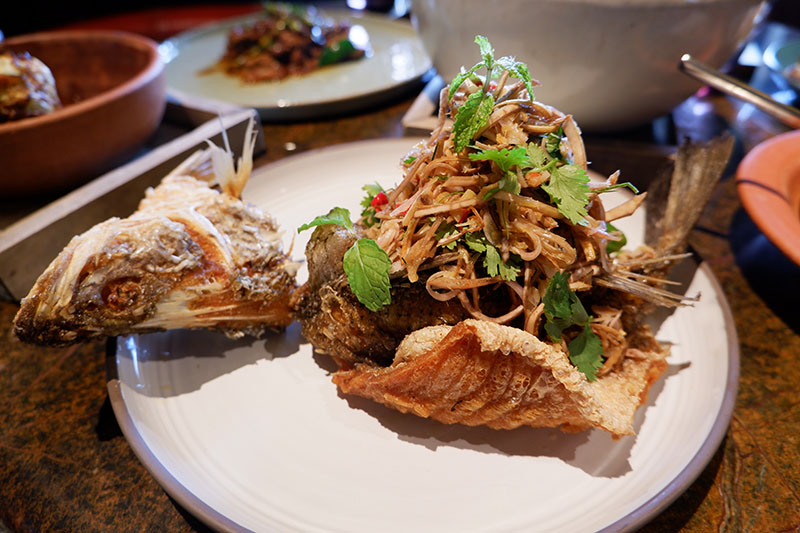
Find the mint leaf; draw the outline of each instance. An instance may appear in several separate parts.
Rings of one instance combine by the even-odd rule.
[[[334,207],[328,214],[319,216],[310,222],[302,225],[297,229],[298,233],[316,226],[331,224],[341,225],[350,230],[353,231],[353,226],[348,208]]]
[[[494,62],[494,52],[493,48],[489,42],[487,38],[481,35],[476,35],[474,41],[478,46],[485,65],[490,69]]]
[[[487,122],[494,105],[494,99],[492,95],[481,92],[475,92],[470,95],[457,111],[453,128],[453,138],[455,151],[460,152],[469,144],[477,133]]]
[[[389,272],[392,263],[385,251],[372,239],[362,238],[357,241],[348,249],[343,258],[343,267],[351,289],[360,302],[373,312],[391,303]]]
[[[573,165],[566,165],[549,170],[551,174],[547,183],[543,184],[541,188],[546,191],[560,212],[573,224],[579,224],[588,214],[586,209],[589,199],[588,195],[590,190],[587,184],[589,180],[585,170]]]
[[[505,56],[497,60],[497,64],[504,69],[511,75],[519,79],[524,83],[531,100],[535,99],[533,90],[532,79],[525,63],[519,62],[512,57]]]
[[[609,241],[606,246],[606,250],[608,254],[616,252],[623,248],[627,244],[627,240],[625,234],[618,229],[609,222],[607,222],[606,227],[607,233],[616,232],[621,234],[621,240],[617,241]]]
[[[388,255],[374,240],[366,238],[360,238],[345,252],[342,263],[350,288],[359,301],[372,311],[376,311],[382,307],[391,303],[389,272],[392,265]],[[317,226],[332,224],[343,226],[348,229],[352,235],[357,236],[351,220],[349,210],[336,206],[328,214],[317,217],[309,223],[305,224],[298,228],[298,232]],[[368,192],[373,191],[376,186],[368,185],[363,188]]]
[[[603,365],[602,354],[602,344],[601,340],[592,330],[590,326],[586,324],[581,332],[573,339],[568,343],[569,359],[576,368],[585,375],[590,382],[597,380],[596,373]]]
[[[469,158],[474,161],[480,160],[485,161],[492,161],[496,163],[503,172],[508,172],[513,166],[527,166],[531,163],[525,147],[520,146],[511,149],[505,148],[499,149],[487,149],[474,153],[469,153]]]
[[[449,90],[448,96],[448,100],[452,99],[453,96],[457,91],[464,81],[474,75],[474,74],[480,67],[484,66],[482,62],[475,65],[470,69],[466,71],[463,71],[456,75],[452,81]]]

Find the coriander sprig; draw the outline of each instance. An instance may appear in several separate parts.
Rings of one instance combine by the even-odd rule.
[[[601,339],[593,332],[590,325],[591,319],[576,294],[569,287],[569,274],[562,272],[557,272],[549,282],[543,299],[545,319],[545,330],[550,338],[556,342],[561,342],[563,333],[568,328],[579,327],[580,331],[567,345],[570,360],[587,378],[589,382],[597,380],[596,372],[603,366],[602,356],[603,352]]]

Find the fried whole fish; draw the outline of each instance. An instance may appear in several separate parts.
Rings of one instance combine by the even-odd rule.
[[[398,410],[444,422],[507,428],[522,426],[559,427],[570,432],[597,427],[617,436],[633,434],[633,415],[666,367],[667,349],[658,343],[644,319],[653,306],[683,306],[685,297],[668,290],[667,271],[684,256],[688,236],[721,175],[732,149],[731,139],[700,147],[687,144],[679,148],[664,209],[653,206],[663,217],[650,244],[631,251],[612,250],[608,244],[624,240],[610,222],[632,214],[646,198],[641,194],[606,212],[600,194],[627,185],[618,183],[618,171],[601,184],[588,184],[586,155],[579,129],[572,117],[534,100],[528,70],[509,56],[495,61],[489,42],[478,36],[483,61],[461,74],[440,95],[439,122],[428,140],[417,145],[404,159],[401,183],[362,204],[367,212],[351,234],[324,226],[317,228],[306,248],[310,277],[297,304],[305,335],[317,350],[331,354],[339,366],[332,379],[344,393],[368,398]],[[371,311],[355,297],[342,270],[342,255],[360,234],[375,241],[390,265],[391,304],[369,300]],[[479,81],[472,74],[484,67],[488,78]]]
[[[215,145],[197,153],[168,175],[157,188],[148,190],[137,211],[126,219],[112,218],[73,238],[48,267],[25,298],[15,319],[15,333],[21,340],[45,344],[67,344],[88,338],[182,328],[218,329],[230,335],[258,334],[267,328],[287,326],[294,318],[289,303],[296,286],[295,277],[298,266],[282,251],[281,234],[272,218],[256,207],[243,202],[239,197],[250,171],[254,138],[252,122],[238,171],[234,173],[232,157]],[[218,182],[222,190],[211,187]]]
[[[612,433],[616,437],[633,434],[633,413],[646,401],[649,389],[666,368],[667,348],[659,344],[643,318],[655,305],[678,304],[676,295],[628,276],[629,271],[665,275],[671,262],[681,258],[690,232],[702,210],[691,208],[693,220],[686,220],[686,196],[670,194],[665,216],[653,220],[660,228],[653,247],[645,247],[623,257],[626,269],[614,269],[600,275],[594,298],[607,299],[610,292],[628,333],[613,369],[591,382],[571,364],[564,350],[520,329],[470,318],[457,300],[438,301],[428,296],[423,283],[410,284],[392,280],[392,304],[376,312],[368,311],[351,293],[342,269],[342,255],[356,238],[339,227],[328,225],[317,228],[306,248],[310,280],[297,293],[303,295],[296,303],[304,335],[318,351],[332,355],[340,368],[331,377],[343,393],[364,397],[401,411],[444,422],[509,429],[521,426],[557,427],[570,432],[596,427]],[[679,150],[671,180],[683,190],[696,191],[691,203],[705,204],[733,148],[729,139],[703,146],[685,144]]]

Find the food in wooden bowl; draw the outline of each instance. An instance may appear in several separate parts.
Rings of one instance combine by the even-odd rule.
[[[40,33],[10,38],[2,43],[2,51],[31,54],[51,70],[62,107],[40,116],[27,117],[0,124],[0,180],[4,196],[18,196],[67,190],[98,176],[137,152],[159,125],[166,101],[163,65],[158,55],[156,43],[144,37],[122,32],[94,31],[65,31]]]

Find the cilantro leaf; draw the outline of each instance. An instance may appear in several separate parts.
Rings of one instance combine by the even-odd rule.
[[[459,234],[460,232],[453,223],[449,222],[444,222],[438,228],[435,235],[437,240],[440,240],[449,238]],[[455,249],[458,241],[455,240],[443,246],[450,251]]]
[[[547,183],[543,184],[541,188],[546,191],[560,212],[573,224],[579,224],[587,215],[586,206],[589,200],[588,195],[590,190],[587,184],[589,179],[585,171],[579,167],[572,165],[564,165],[550,170],[551,175]]]
[[[360,204],[363,208],[361,214],[365,226],[370,227],[377,223],[376,214],[377,212],[372,203],[376,195],[385,192],[382,186],[376,183],[374,184],[368,184],[363,186],[362,189],[366,193]]]
[[[328,214],[319,216],[310,222],[302,225],[297,229],[298,233],[316,226],[331,224],[341,225],[350,230],[353,231],[353,226],[348,208],[334,207]]]
[[[469,248],[475,252],[480,253],[484,253],[490,244],[482,231],[475,231],[467,233],[464,237],[465,243]]]
[[[557,342],[561,341],[562,331],[576,324],[588,323],[588,316],[576,294],[569,287],[569,274],[558,272],[553,276],[548,284],[547,289],[543,298],[545,316],[548,320],[545,324],[545,330],[552,339]]]
[[[485,161],[492,161],[496,163],[503,172],[508,172],[513,166],[527,166],[531,163],[525,147],[520,146],[511,149],[505,148],[499,149],[487,149],[474,153],[469,153],[469,158],[474,161],[480,160]]]
[[[389,272],[392,263],[385,251],[372,239],[360,238],[345,253],[343,259],[343,267],[351,289],[359,301],[373,312],[378,310],[382,307],[391,303]]]
[[[597,380],[596,373],[603,365],[602,355],[602,344],[601,340],[592,330],[590,326],[586,324],[581,332],[573,339],[568,343],[569,359],[575,367],[587,377],[587,380],[591,382]]]
[[[521,268],[510,261],[504,262],[498,250],[495,246],[487,243],[486,248],[486,253],[483,264],[487,271],[487,274],[491,277],[500,277],[506,281],[515,281],[520,274]]]
[[[606,228],[608,232],[616,232],[621,234],[621,240],[617,241],[609,241],[606,246],[606,250],[609,255],[620,250],[627,244],[627,240],[625,234],[618,229],[609,222],[606,223]]]
[[[545,330],[554,341],[560,342],[563,331],[574,325],[585,325],[589,323],[590,319],[585,309],[577,296],[569,287],[569,275],[558,271],[549,282],[543,299],[545,316],[547,320]]]
[[[548,154],[544,149],[535,142],[532,142],[527,145],[526,151],[529,161],[530,167],[536,169],[545,166],[548,160]]]
[[[362,187],[362,190],[366,193],[365,197],[361,200],[361,206],[364,207],[371,204],[370,203],[375,196],[381,192],[385,192],[383,188],[380,184],[377,183],[373,184],[367,184]]]
[[[475,92],[470,95],[457,111],[453,127],[453,138],[455,151],[460,152],[469,144],[477,133],[487,122],[494,105],[494,97],[490,94],[485,94],[482,92]]]
[[[574,326],[578,326],[582,328],[581,332],[569,342],[567,346],[570,356],[570,361],[591,381],[596,380],[596,372],[602,365],[602,343],[599,337],[591,330],[590,323],[591,319],[577,296],[569,287],[569,275],[563,272],[558,272],[551,278],[543,299],[546,320],[544,329],[553,341],[561,343],[563,331]]]
[[[560,145],[563,134],[561,127],[557,132],[552,132],[548,133],[545,137],[545,149],[547,153],[551,156],[558,159],[561,155],[560,149]]]
[[[521,185],[517,176],[514,172],[507,172],[505,177],[502,178],[498,183],[499,189],[516,195],[520,194],[521,190]]]

